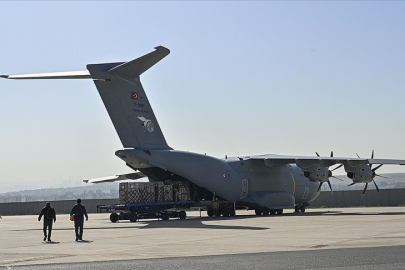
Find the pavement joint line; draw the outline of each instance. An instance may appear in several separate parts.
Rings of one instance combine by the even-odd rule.
[[[46,256],[34,257],[25,259],[17,260],[12,260],[5,262],[7,263],[1,262],[0,261],[0,266],[2,265],[6,267],[11,267],[8,265],[13,264],[26,262],[30,262],[43,260],[59,258],[72,257],[77,256],[75,255],[66,254],[64,255],[58,255]],[[6,268],[9,269],[11,268]]]

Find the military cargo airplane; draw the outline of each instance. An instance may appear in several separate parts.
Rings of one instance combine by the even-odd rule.
[[[374,159],[374,151],[370,159],[364,158],[349,158],[333,157],[333,151],[329,157],[313,156],[286,156],[273,154],[220,159],[208,155],[176,150],[172,149],[167,143],[140,81],[140,75],[165,57],[170,53],[169,49],[159,45],[150,53],[128,62],[124,62],[97,64],[89,64],[86,71],[65,72],[21,75],[0,75],[0,77],[8,79],[92,79],[96,86],[121,141],[124,149],[116,151],[116,155],[135,171],[131,174],[95,179],[86,181],[93,183],[126,179],[135,179],[147,176],[152,181],[162,181],[172,177],[189,181],[199,187],[204,188],[226,200],[246,205],[254,209],[258,215],[265,213],[282,214],[284,208],[293,208],[297,211],[304,212],[307,205],[319,195],[322,186],[325,182],[331,187],[329,178],[334,177],[331,172],[343,166],[348,176],[355,184],[364,182],[365,186],[362,196],[366,193],[368,185],[372,181],[378,191],[378,187],[374,179],[378,175],[375,171],[385,164],[394,164],[405,165],[405,160],[379,159]],[[335,164],[336,168],[330,169]]]

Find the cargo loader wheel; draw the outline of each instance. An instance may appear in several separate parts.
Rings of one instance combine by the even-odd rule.
[[[182,220],[186,219],[186,212],[184,211],[180,211],[179,214],[179,218]]]
[[[118,221],[119,218],[117,213],[111,213],[110,217],[110,221],[114,223]]]

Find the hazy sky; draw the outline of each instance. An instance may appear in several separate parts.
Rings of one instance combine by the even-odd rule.
[[[294,1],[181,2],[74,2],[0,2],[0,74],[16,74],[59,71],[84,70],[87,63],[127,61],[152,51],[155,46],[162,45],[170,48],[171,54],[143,75],[141,80],[169,145],[175,149],[206,153],[217,157],[260,154],[314,155],[315,150],[326,156],[334,149],[335,156],[368,157],[375,148],[377,158],[405,159],[405,33],[405,1],[308,2]],[[81,179],[131,172],[114,154],[122,146],[92,80],[20,81],[0,80],[0,192],[19,189],[80,184]],[[379,172],[405,172],[405,166],[383,166]],[[337,174],[345,172],[340,168]]]

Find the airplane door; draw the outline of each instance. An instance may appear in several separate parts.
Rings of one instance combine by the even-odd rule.
[[[243,179],[242,182],[242,191],[240,199],[242,199],[246,197],[247,197],[248,193],[248,179]]]
[[[309,188],[307,186],[304,191],[304,193],[302,198],[304,201],[307,197],[309,192]]]

